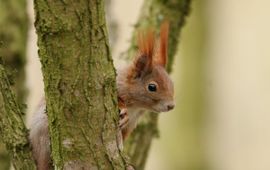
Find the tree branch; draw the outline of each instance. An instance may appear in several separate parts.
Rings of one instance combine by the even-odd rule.
[[[170,73],[172,69],[173,60],[177,50],[179,38],[181,30],[184,25],[186,16],[188,15],[190,8],[191,0],[150,0],[144,2],[140,17],[135,27],[135,31],[133,35],[132,42],[127,54],[129,57],[133,56],[136,49],[135,40],[137,30],[143,27],[154,27],[156,31],[160,29],[160,25],[163,20],[169,20],[170,24],[169,46],[168,55],[169,58],[167,66],[167,71]],[[125,149],[131,159],[131,163],[138,169],[142,169],[144,168],[150,146],[154,137],[158,136],[158,131],[157,124],[158,118],[157,114],[147,113],[144,117],[142,122],[138,126],[131,136],[125,144]]]
[[[26,50],[28,27],[28,17],[26,8],[27,6],[26,0],[12,0],[4,1],[6,0],[1,0],[0,3],[0,43],[3,43],[3,45],[0,49],[0,56],[2,56],[5,63],[5,68],[9,77],[12,77],[13,82],[12,85],[12,89],[16,95],[16,101],[20,104],[24,103],[26,98],[25,77],[25,69],[24,69],[26,62]]]
[[[18,105],[15,100],[15,97],[10,88],[10,84],[4,69],[0,62],[0,135],[2,139],[5,144],[7,149],[12,156],[12,161],[15,169],[26,169],[33,170],[35,169],[35,165],[31,155],[31,151],[28,140],[28,132],[24,124],[22,117],[23,114],[20,110]]]
[[[5,68],[9,77],[12,77],[12,81],[11,86],[12,90],[15,94],[16,100],[19,105],[23,104],[27,94],[25,86],[25,73],[26,47],[26,43],[28,28],[28,18],[26,10],[26,0],[0,0],[0,43],[4,44],[0,50],[0,54],[5,62]],[[2,170],[8,170],[10,167],[10,159],[8,154],[3,143],[2,143],[0,138],[0,166]]]

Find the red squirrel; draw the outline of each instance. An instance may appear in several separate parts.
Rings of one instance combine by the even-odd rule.
[[[138,119],[144,110],[147,110],[155,112],[166,112],[174,108],[174,90],[173,83],[165,69],[167,58],[168,33],[169,27],[168,22],[164,22],[161,27],[159,41],[156,41],[154,32],[150,30],[146,33],[139,33],[138,38],[138,53],[132,64],[123,69],[117,71],[117,79],[118,105],[120,110],[120,114],[119,126],[124,140],[129,135],[136,126]],[[45,111],[46,105],[44,100],[43,100],[33,118],[31,122],[30,133],[30,141],[32,148],[34,158],[37,164],[38,170],[48,170],[52,168],[52,162],[50,156],[50,142],[48,130],[48,124],[47,115]]]

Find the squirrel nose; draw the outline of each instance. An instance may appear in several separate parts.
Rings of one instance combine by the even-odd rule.
[[[171,104],[167,105],[167,107],[168,111],[173,109],[175,106],[174,104]]]

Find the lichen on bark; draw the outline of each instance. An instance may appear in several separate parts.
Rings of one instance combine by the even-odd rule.
[[[13,166],[17,169],[25,169],[34,170],[35,166],[34,162],[32,158],[30,146],[28,140],[28,131],[25,126],[22,117],[22,113],[15,99],[15,95],[12,92],[10,88],[10,84],[2,63],[0,61],[0,134],[1,138],[10,154],[12,158]]]
[[[11,83],[11,89],[15,92],[16,100],[20,105],[25,102],[27,91],[26,93],[25,82],[26,44],[27,35],[28,29],[28,17],[26,11],[26,0],[0,0],[0,56],[2,56],[9,79]],[[10,167],[10,159],[4,145],[0,138],[0,167],[4,170],[8,170]]]
[[[0,43],[2,44],[0,48],[0,56],[2,56],[7,72],[8,76],[12,78],[12,88],[16,95],[16,99],[20,104],[24,102],[26,96],[25,81],[24,82],[25,76],[25,69],[24,69],[26,61],[26,45],[28,29],[28,16],[26,10],[27,5],[26,0],[0,0]]]
[[[35,25],[37,30],[38,37],[39,55],[41,61],[45,87],[45,96],[47,104],[47,109],[49,121],[49,128],[51,139],[52,156],[56,168],[63,168],[73,167],[77,165],[89,169],[125,169],[125,160],[118,146],[117,139],[117,135],[119,131],[117,124],[118,120],[118,113],[115,74],[108,41],[108,37],[104,13],[104,4],[103,0],[86,0],[74,1],[70,0],[62,1],[52,1],[34,0],[36,19]]]

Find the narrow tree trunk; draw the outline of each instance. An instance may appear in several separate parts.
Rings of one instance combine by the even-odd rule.
[[[166,1],[160,0],[150,0],[145,2],[141,11],[141,15],[136,25],[135,32],[133,38],[133,42],[130,47],[127,54],[129,56],[134,56],[134,52],[136,48],[134,41],[136,35],[136,31],[142,27],[149,26],[154,27],[156,31],[160,29],[160,25],[163,20],[169,20],[170,23],[169,42],[168,58],[169,57],[167,68],[169,74],[172,70],[173,58],[176,53],[178,45],[179,38],[181,30],[185,23],[185,19],[189,12],[191,0],[170,0]],[[157,114],[146,113],[142,121],[125,144],[125,150],[131,158],[131,162],[136,168],[141,170],[144,169],[148,154],[152,141],[154,137],[158,136],[158,131],[157,124],[158,118]]]
[[[33,170],[35,169],[35,165],[31,155],[31,151],[28,140],[28,132],[24,124],[22,117],[22,113],[20,110],[18,105],[15,100],[15,97],[11,91],[9,81],[3,67],[0,62],[0,135],[2,140],[5,144],[7,149],[11,155],[13,164],[16,169],[22,169]]]
[[[24,103],[26,93],[24,81],[25,77],[25,71],[24,69],[26,57],[26,44],[28,25],[28,20],[26,10],[26,0],[0,0],[0,42],[2,45],[0,48],[0,56],[2,56],[7,70],[8,75],[12,80],[12,88],[16,95],[16,99],[20,104]],[[1,170],[8,170],[10,165],[10,160],[4,145],[0,139],[0,164]]]
[[[25,95],[26,97],[25,88],[25,81],[24,83],[25,75],[25,71],[24,67],[26,62],[26,46],[28,27],[28,19],[26,9],[27,3],[26,5],[26,0],[0,0],[0,43],[2,43],[2,47],[0,49],[0,56],[2,56],[7,70],[8,76],[11,76],[13,81],[12,84],[12,89],[14,90],[17,99],[20,104],[25,102]]]
[[[56,168],[63,169],[74,169],[74,167],[88,169],[124,169],[126,163],[121,153],[117,142],[118,128],[118,112],[115,73],[108,43],[108,38],[106,24],[104,15],[104,4],[103,0],[57,1],[52,1],[34,0],[36,19],[35,25],[37,30],[38,36],[39,55],[41,60],[45,86],[45,90],[51,140],[52,156]]]

